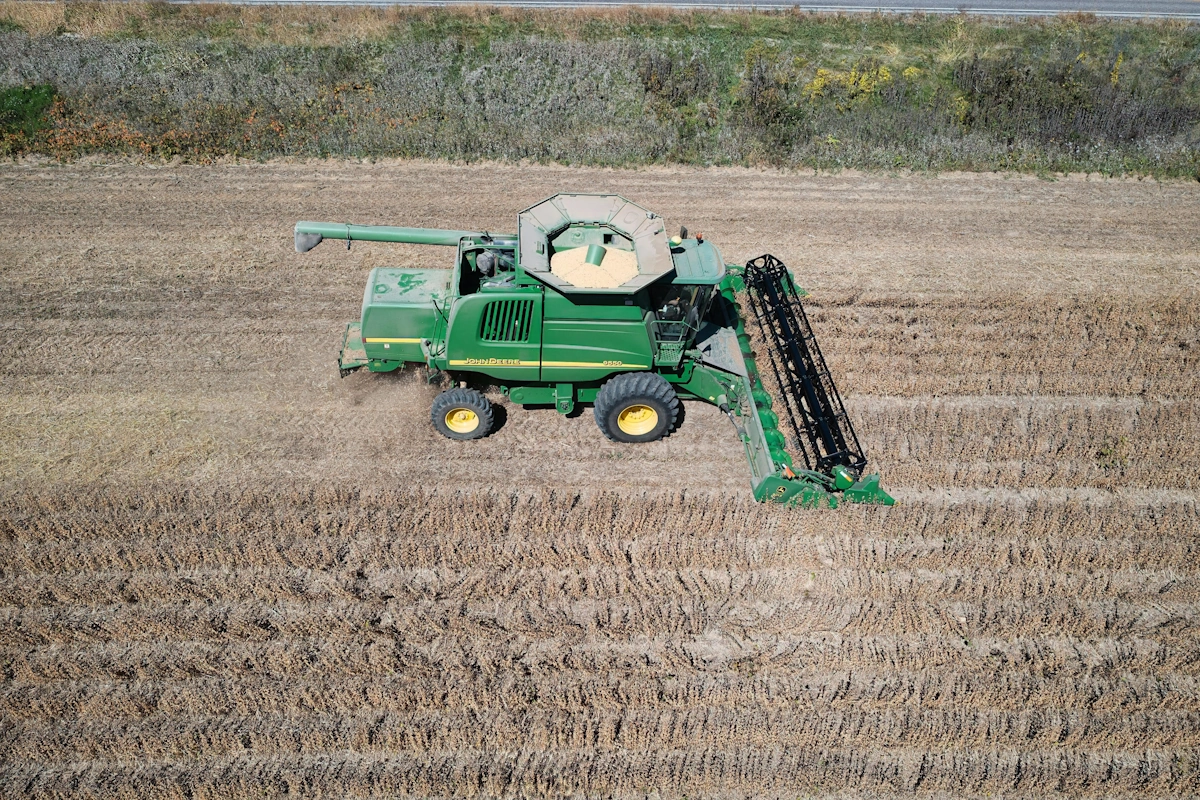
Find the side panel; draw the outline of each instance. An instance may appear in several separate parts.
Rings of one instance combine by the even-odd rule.
[[[653,363],[649,338],[644,323],[607,320],[545,320],[543,328],[542,372],[540,378],[545,381],[582,382],[601,379],[612,373],[650,369]]]
[[[446,357],[449,369],[476,372],[504,381],[538,381],[542,341],[542,289],[532,287],[505,292],[484,292],[461,297],[456,300],[451,311]]]
[[[592,295],[580,294],[573,300],[553,290],[547,290],[545,298],[545,318],[549,320],[614,320],[639,322],[643,319],[649,299],[648,294],[644,291],[626,295]]]
[[[436,315],[435,304],[444,306],[449,289],[450,270],[413,270],[378,268],[371,271],[364,295],[361,332],[366,355],[370,360],[403,361],[425,363],[419,342],[423,339],[434,335]]]
[[[581,295],[573,300],[551,290],[546,290],[541,379],[548,382],[582,383],[601,380],[614,373],[650,369],[653,364],[650,340],[643,320],[644,310],[639,303],[640,295],[618,296]]]

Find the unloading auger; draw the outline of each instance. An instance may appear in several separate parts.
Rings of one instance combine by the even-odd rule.
[[[774,256],[764,255],[741,266],[726,265],[718,250],[701,235],[668,237],[659,216],[617,195],[558,194],[520,213],[517,234],[301,222],[295,228],[296,250],[306,253],[326,238],[450,246],[457,250],[453,270],[376,268],[368,276],[361,320],[347,325],[338,362],[342,374],[361,368],[380,373],[418,363],[455,381],[432,402],[431,423],[444,437],[460,440],[483,438],[495,426],[491,403],[481,389],[492,387],[522,406],[550,405],[567,415],[580,403],[591,403],[597,426],[610,440],[633,443],[654,441],[668,435],[678,422],[680,400],[700,400],[717,406],[732,422],[747,457],[755,499],[804,506],[836,506],[839,501],[892,505],[893,499],[879,487],[879,475],[865,473],[866,459],[809,324],[792,274]],[[756,346],[771,367],[764,382]]]

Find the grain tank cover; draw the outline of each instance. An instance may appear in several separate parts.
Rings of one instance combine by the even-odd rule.
[[[652,212],[617,195],[558,194],[519,214],[520,267],[529,275],[565,293],[633,294],[675,269],[663,220]]]

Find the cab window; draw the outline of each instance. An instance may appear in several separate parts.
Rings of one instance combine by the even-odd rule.
[[[652,310],[657,324],[658,338],[663,341],[676,341],[686,338],[699,329],[705,310],[711,287],[707,286],[682,284],[668,284],[651,292]]]

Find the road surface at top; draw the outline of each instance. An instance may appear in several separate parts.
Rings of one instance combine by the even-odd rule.
[[[820,4],[792,2],[788,0],[755,0],[751,3],[734,0],[641,0],[632,4],[618,0],[487,0],[483,5],[554,8],[601,8],[630,5],[692,9],[795,9],[814,12],[940,13],[945,14],[965,13],[998,16],[1047,16],[1064,13],[1093,13],[1100,16],[1136,18],[1140,17],[1179,18],[1200,21],[1200,0],[973,0],[969,3],[925,2],[918,0],[893,0],[883,3],[860,0]],[[309,3],[328,5],[427,5],[436,6],[481,5],[473,0],[236,0],[244,5]]]

